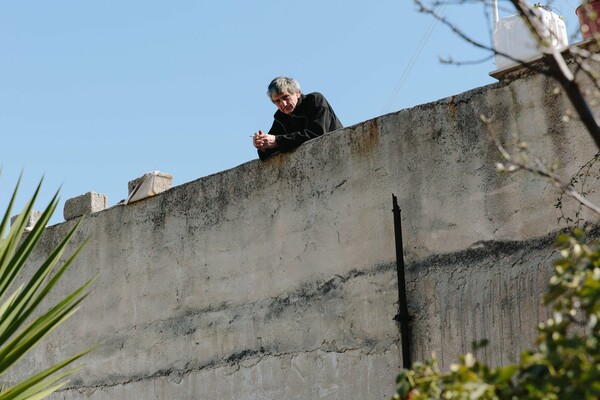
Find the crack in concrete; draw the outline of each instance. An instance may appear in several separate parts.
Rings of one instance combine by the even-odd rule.
[[[183,377],[192,373],[211,369],[222,368],[229,368],[234,370],[230,374],[237,372],[242,368],[250,368],[254,367],[267,358],[271,357],[278,358],[293,357],[304,354],[320,353],[327,354],[344,354],[350,352],[361,352],[367,355],[378,354],[375,350],[375,344],[382,344],[373,339],[365,339],[365,347],[345,347],[338,349],[331,349],[327,346],[304,351],[288,352],[267,352],[262,347],[258,350],[246,349],[240,352],[231,355],[218,361],[216,360],[208,363],[195,365],[189,362],[184,368],[160,369],[149,375],[141,376],[136,376],[104,383],[90,385],[76,384],[67,386],[57,391],[57,393],[69,391],[87,392],[105,388],[109,388],[142,382],[159,378],[167,378],[176,383],[180,383],[183,379]],[[395,344],[396,340],[394,340],[388,345],[381,347],[385,350],[380,353],[385,354],[389,352],[391,347]],[[252,362],[245,365],[242,363],[252,361]],[[369,350],[365,351],[368,346]]]
[[[197,329],[192,326],[194,318],[201,318],[209,313],[227,310],[238,310],[235,315],[246,315],[242,309],[253,309],[260,303],[266,303],[264,319],[273,318],[283,313],[287,307],[296,307],[301,303],[312,303],[315,299],[322,300],[323,296],[332,295],[344,284],[353,279],[378,275],[395,269],[395,263],[379,264],[369,269],[361,270],[354,269],[343,275],[334,275],[331,279],[302,284],[297,289],[283,295],[251,303],[231,307],[228,303],[223,302],[218,305],[196,310],[189,310],[177,316],[152,322],[141,326],[137,325],[129,330],[151,329],[160,333],[168,329],[177,334],[191,334]],[[304,351],[286,352],[269,351],[260,343],[258,349],[248,349],[217,359],[202,363],[188,363],[182,368],[160,369],[149,375],[141,375],[128,377],[120,376],[113,376],[109,382],[89,385],[85,385],[80,381],[72,381],[74,384],[60,390],[72,390],[87,391],[119,386],[159,378],[167,378],[180,383],[184,376],[196,371],[225,367],[234,369],[232,373],[241,368],[249,368],[258,364],[267,357],[284,357],[317,352],[342,354],[351,351],[361,351],[368,355],[377,353],[377,344],[382,344],[373,339],[365,339],[363,347],[348,347],[336,348],[335,343],[323,342],[319,348]],[[122,336],[110,339],[110,343],[121,343],[121,339],[128,335]],[[398,339],[393,338],[384,342],[391,342],[384,348],[390,348]],[[253,363],[243,365],[249,361]]]
[[[497,263],[497,258],[511,256],[518,252],[545,249],[551,246],[556,236],[560,231],[538,238],[520,241],[480,241],[470,248],[452,253],[436,254],[408,264],[408,269],[417,272],[435,267],[452,268],[453,265],[459,265],[479,263],[489,261],[490,254],[494,254],[494,263]]]
[[[231,324],[242,315],[246,315],[244,309],[255,309],[258,304],[267,302],[265,309],[269,310],[263,318],[267,319],[274,318],[281,314],[287,308],[300,303],[309,303],[339,289],[342,285],[355,278],[375,276],[395,269],[395,262],[387,264],[379,264],[369,269],[360,270],[354,269],[343,275],[336,274],[331,279],[304,283],[297,288],[275,297],[244,304],[232,305],[226,302],[200,309],[189,309],[173,317],[154,321],[146,324],[134,326],[117,337],[113,337],[113,341],[121,342],[118,337],[127,337],[129,333],[135,330],[152,330],[161,333],[167,329],[178,335],[192,335],[197,330],[188,323],[195,318],[228,310],[238,310],[230,322]]]

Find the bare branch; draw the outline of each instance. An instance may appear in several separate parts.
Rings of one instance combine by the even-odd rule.
[[[469,65],[480,64],[488,61],[493,58],[493,54],[488,56],[482,59],[469,61],[454,61],[451,57],[445,58],[441,58],[439,59],[440,63],[444,64],[460,66],[465,65]]]
[[[573,74],[569,69],[561,53],[555,48],[548,46],[552,41],[549,30],[545,28],[536,10],[532,8],[522,0],[511,0],[528,25],[532,30],[534,36],[538,42],[543,53],[544,59],[548,64],[553,75],[559,82],[564,89],[573,106],[595,143],[598,149],[600,149],[600,128]]]
[[[556,34],[545,26],[540,15],[540,10],[532,7],[524,0],[513,0],[509,1],[517,10],[529,28],[542,54],[543,63],[528,64],[524,61],[498,51],[489,45],[472,38],[433,8],[425,5],[423,0],[413,0],[421,12],[433,16],[437,21],[442,23],[461,39],[477,48],[488,51],[493,55],[500,55],[531,71],[554,77],[559,83],[572,104],[574,110],[592,138],[598,149],[600,149],[600,127],[584,95],[584,87],[577,82],[575,73],[583,72],[593,83],[596,89],[600,90],[600,77],[590,62],[600,62],[600,55],[592,53],[586,48],[572,47],[565,51],[573,62],[574,72],[569,68],[562,53],[553,44]],[[552,185],[560,189],[563,194],[576,200],[579,204],[600,216],[600,208],[585,198],[585,193],[577,191],[572,184],[563,182],[553,169],[546,167],[539,159],[532,157],[523,149],[519,149],[521,159],[513,157],[492,133],[489,125],[490,121],[482,116],[498,149],[509,167],[505,170],[509,172],[523,170],[536,174],[550,181]],[[454,4],[481,3],[488,5],[485,0],[450,0]],[[463,65],[473,62],[457,62],[449,58],[441,62],[457,65]],[[441,0],[434,0],[432,4],[438,4]],[[448,4],[448,0],[444,0],[443,4]]]
[[[593,53],[588,50],[573,46],[569,50],[580,70],[584,71],[586,75],[594,84],[596,88],[600,90],[600,76],[597,71],[590,65],[590,61],[596,63],[600,62],[600,55]]]
[[[415,4],[419,7],[419,12],[431,15],[434,18],[446,26],[459,37],[468,43],[476,47],[490,52],[495,55],[500,55],[518,64],[523,65],[523,67],[535,72],[546,75],[551,75],[545,68],[542,68],[535,64],[529,64],[524,60],[519,59],[509,54],[498,51],[491,45],[485,44],[472,38],[461,30],[453,23],[433,9],[425,5],[422,0],[414,0]]]
[[[552,185],[559,189],[566,195],[573,198],[582,205],[590,210],[600,216],[600,208],[588,200],[583,195],[573,188],[571,184],[563,182],[560,177],[549,169],[545,167],[543,163],[538,158],[528,155],[529,162],[525,162],[514,157],[510,153],[504,146],[493,132],[491,128],[491,120],[482,115],[481,119],[486,126],[489,134],[505,161],[510,164],[508,168],[504,168],[504,172],[515,172],[519,170],[523,170],[534,173],[550,181]]]

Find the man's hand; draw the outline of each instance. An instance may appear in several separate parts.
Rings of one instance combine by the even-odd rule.
[[[263,133],[261,129],[253,135],[253,146],[260,150],[272,149],[277,147],[276,136]]]

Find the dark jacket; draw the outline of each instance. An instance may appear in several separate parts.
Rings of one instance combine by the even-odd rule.
[[[288,115],[278,110],[274,115],[274,121],[272,126],[268,133],[276,136],[277,149],[258,150],[259,159],[264,160],[278,152],[287,152],[292,150],[308,140],[321,136],[325,133],[333,131],[344,127],[335,114],[333,109],[322,94],[315,92],[305,95],[301,95],[295,108],[292,114]]]

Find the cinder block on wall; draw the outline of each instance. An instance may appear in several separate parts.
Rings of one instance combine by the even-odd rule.
[[[29,216],[28,220],[26,224],[25,229],[26,232],[30,232],[33,228],[43,213],[40,211],[33,210]],[[12,217],[10,221],[12,226],[19,215],[16,215]]]
[[[127,203],[136,201],[164,192],[172,187],[173,176],[169,174],[157,171],[153,171],[145,174],[141,177],[135,179],[128,182],[128,196]]]
[[[108,200],[106,195],[93,192],[88,192],[88,193],[69,199],[65,203],[63,214],[64,217],[67,221],[81,216],[87,214],[104,210],[104,209],[108,208]]]

